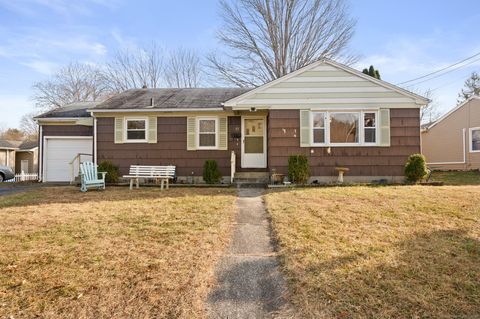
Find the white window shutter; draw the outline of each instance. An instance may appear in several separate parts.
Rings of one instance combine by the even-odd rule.
[[[390,133],[390,110],[388,109],[380,109],[380,117],[379,122],[380,126],[380,146],[390,146],[390,138],[391,140]]]
[[[155,116],[152,116],[148,117],[148,143],[157,143],[157,117]]]
[[[124,118],[122,117],[115,117],[114,122],[114,143],[117,144],[122,144],[124,141]]]
[[[195,150],[196,148],[196,118],[194,117],[187,117],[187,150]]]
[[[219,126],[218,124],[219,130],[219,143],[219,149],[222,150],[227,150],[228,148],[228,121],[227,117],[219,117]]]
[[[311,136],[310,114],[310,110],[300,110],[300,146],[303,147],[307,147],[311,146],[310,136]]]

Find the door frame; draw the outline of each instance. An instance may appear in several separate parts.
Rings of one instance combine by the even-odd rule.
[[[250,115],[246,116],[242,115],[241,118],[241,168],[267,168],[267,116],[263,115]],[[244,121],[245,123],[245,119],[261,119],[264,121],[263,130],[263,138],[264,136],[263,142],[264,158],[263,162],[261,166],[249,167],[245,166],[244,162],[245,162],[244,156],[245,156],[244,150],[245,142],[244,144],[245,138],[245,134],[244,130],[245,126]]]

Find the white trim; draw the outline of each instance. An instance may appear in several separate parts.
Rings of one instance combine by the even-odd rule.
[[[408,103],[412,102],[410,98],[316,98],[294,99],[284,99],[281,98],[277,99],[251,99],[247,101],[243,101],[238,103],[238,105],[263,105],[267,104],[284,105],[292,104],[295,105],[301,104],[305,106],[309,104],[331,104],[335,103],[354,104],[374,103],[376,104],[397,103]]]
[[[242,116],[241,119],[241,168],[267,168],[267,123],[266,116],[260,116],[249,115],[245,116]],[[244,156],[245,156],[244,148],[245,146],[244,139],[245,141],[245,125],[244,123],[245,119],[259,119],[263,120],[263,161],[260,166],[246,166],[244,162],[245,162]]]
[[[50,118],[33,118],[35,121],[40,122],[58,121],[63,122],[74,121],[82,119],[88,119],[92,117],[52,117]]]
[[[474,131],[480,130],[480,127],[472,127],[474,128],[469,128],[469,149],[470,153],[476,153],[480,152],[480,150],[473,150],[473,141],[472,134],[474,130],[476,130]]]
[[[91,139],[93,144],[93,136],[43,136],[43,150],[46,150],[47,140],[50,139]],[[41,176],[42,174],[41,182],[45,182],[46,172],[46,164],[47,160],[45,151],[43,152],[41,156],[42,160],[41,162],[42,172]]]
[[[274,85],[288,80],[291,78],[308,70],[314,69],[323,65],[329,65],[338,68],[355,75],[363,79],[374,83],[385,88],[395,91],[414,100],[414,102],[420,105],[424,105],[428,104],[429,100],[416,94],[381,80],[376,79],[359,71],[339,63],[327,59],[323,59],[312,63],[304,67],[297,70],[277,79],[267,83],[243,94],[227,101],[223,105],[227,107],[233,107],[238,106],[239,102],[253,95],[269,88]]]
[[[124,122],[123,139],[123,143],[130,143],[128,144],[137,143],[148,143],[148,128],[149,122],[148,117],[124,117]],[[143,139],[128,139],[128,122],[130,121],[144,121],[145,123],[145,127],[143,131],[145,132],[145,138]],[[134,131],[142,131],[141,129],[137,129]]]
[[[318,109],[314,110],[310,110],[311,113],[324,113],[325,120],[324,125],[325,135],[325,143],[314,143],[314,137],[313,130],[314,132],[313,121],[313,114],[310,115],[310,146],[313,147],[372,147],[379,146],[379,127],[378,122],[379,118],[379,114],[377,109],[369,109],[355,110],[349,109],[333,110]],[[354,113],[359,114],[358,137],[359,143],[330,143],[330,115],[333,113]],[[375,113],[375,143],[365,142],[364,125],[364,117],[365,113]]]
[[[93,135],[93,156],[94,164],[97,165],[97,118],[94,118]]]
[[[39,161],[37,169],[39,178],[39,182],[42,182],[43,180],[43,166],[42,168],[43,162],[43,155],[44,157],[43,150],[43,126],[41,125],[39,125],[39,156],[38,161]]]
[[[472,96],[466,100],[452,109],[448,112],[442,116],[431,125],[423,130],[427,130],[427,131],[432,128],[439,123],[445,119],[453,113],[465,105],[469,102],[475,99],[480,99],[480,96]]]
[[[219,117],[215,116],[210,117],[206,116],[195,117],[196,123],[196,149],[199,150],[217,150],[219,147]],[[202,120],[214,120],[215,122],[215,146],[200,146],[200,121]],[[211,133],[201,133],[204,134],[213,134]]]
[[[115,109],[89,109],[86,111],[92,113],[90,114],[97,113],[119,113],[142,112],[155,112],[159,113],[166,112],[200,112],[204,111],[207,112],[218,111],[222,112],[224,111],[222,107],[217,107],[219,108],[190,108],[186,109],[184,108],[180,109],[180,108],[176,109],[174,108],[166,109],[168,108],[162,109],[148,109],[144,108],[134,109],[123,109],[119,108]]]

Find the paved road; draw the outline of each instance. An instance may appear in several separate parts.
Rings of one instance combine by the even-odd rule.
[[[25,191],[36,188],[41,187],[41,184],[35,184],[15,185],[1,185],[0,183],[0,196]]]
[[[216,269],[217,287],[208,295],[207,307],[210,318],[279,318],[292,317],[287,315],[289,307],[286,301],[286,283],[278,268],[277,258],[271,242],[270,229],[266,211],[261,197],[263,189],[239,189],[239,197],[236,203],[239,209],[234,227],[233,238],[230,246],[225,254],[221,259]]]

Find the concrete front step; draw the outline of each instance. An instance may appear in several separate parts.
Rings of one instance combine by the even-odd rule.
[[[264,185],[268,184],[270,177],[269,173],[267,172],[236,172],[234,176],[234,183],[238,185],[239,184],[251,184]]]

